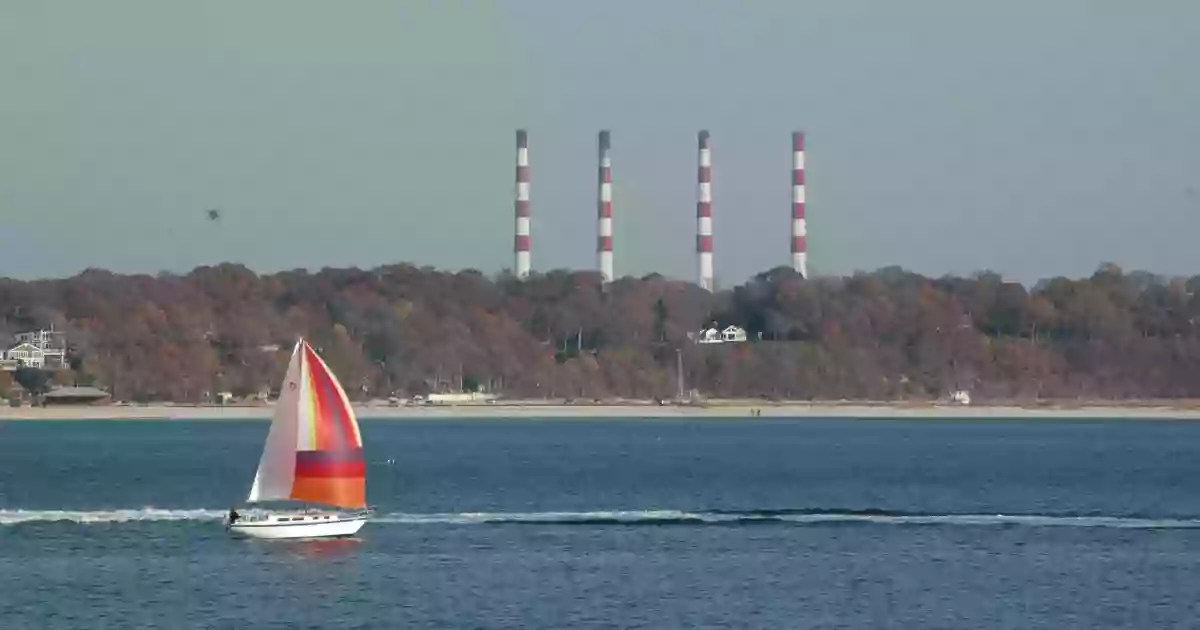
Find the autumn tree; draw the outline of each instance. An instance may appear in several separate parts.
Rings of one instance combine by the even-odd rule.
[[[407,265],[258,274],[240,265],[220,264],[181,274],[121,275],[91,268],[71,278],[28,282],[0,279],[0,335],[48,327],[67,333],[69,370],[59,380],[108,387],[116,400],[210,400],[218,390],[247,396],[278,387],[291,345],[302,336],[318,347],[354,397],[367,398],[476,385],[512,397],[648,398],[675,394],[675,349],[683,352],[686,386],[716,397],[915,399],[935,397],[964,386],[980,399],[1180,397],[1200,395],[1200,277],[1169,278],[1105,264],[1088,278],[1052,278],[1027,288],[993,273],[928,278],[897,267],[839,277],[804,278],[785,267],[768,270],[727,291],[711,292],[655,274],[607,283],[594,271],[553,270],[520,280],[507,273],[491,278],[475,270],[452,272]],[[745,327],[748,343],[694,346],[687,335],[713,323]]]

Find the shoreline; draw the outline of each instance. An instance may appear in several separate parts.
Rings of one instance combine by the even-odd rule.
[[[597,404],[575,405],[535,401],[515,403],[439,405],[355,405],[355,414],[363,420],[449,419],[609,418],[613,419],[736,418],[955,419],[1046,419],[1200,420],[1200,406],[1193,401],[1174,401],[1131,403],[1071,403],[1032,405],[1008,404],[959,405],[859,402],[785,402],[723,401],[701,405]],[[151,404],[135,406],[68,406],[0,408],[0,421],[143,420],[269,420],[272,415],[272,406],[197,406]]]

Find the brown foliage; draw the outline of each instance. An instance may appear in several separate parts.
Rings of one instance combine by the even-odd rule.
[[[714,294],[657,276],[625,278],[604,286],[595,272],[554,271],[521,281],[505,275],[492,280],[473,270],[451,273],[408,265],[257,274],[237,264],[198,268],[186,275],[124,276],[93,269],[67,279],[26,282],[0,279],[0,331],[10,332],[52,325],[67,332],[74,375],[57,377],[58,382],[85,382],[111,388],[116,399],[197,401],[223,390],[242,396],[276,388],[293,341],[303,335],[318,348],[354,397],[416,394],[475,382],[513,397],[606,398],[671,397],[676,392],[675,349],[683,350],[686,385],[710,396],[806,399],[855,398],[884,399],[928,398],[962,387],[983,398],[1134,397],[1188,397],[1200,394],[1200,296],[1193,294],[1200,278],[1166,280],[1105,265],[1087,279],[1054,278],[1030,289],[987,273],[969,277],[928,278],[893,268],[841,278],[803,279],[786,269],[770,270],[729,291]],[[714,321],[746,327],[749,343],[697,346],[686,335]]]

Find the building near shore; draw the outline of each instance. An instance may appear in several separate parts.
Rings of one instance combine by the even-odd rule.
[[[45,393],[42,397],[43,404],[47,406],[54,405],[71,405],[82,406],[108,404],[111,400],[111,396],[108,392],[92,387],[60,387]]]
[[[447,393],[431,393],[424,399],[427,404],[439,405],[440,404],[467,404],[493,401],[498,397],[494,394],[481,392],[449,392]]]
[[[738,343],[747,341],[747,335],[745,330],[739,326],[731,325],[719,330],[715,322],[711,327],[695,332],[688,333],[689,338],[695,343],[702,344]]]
[[[26,367],[40,369],[60,369],[66,366],[66,346],[64,333],[52,329],[18,333],[13,337],[15,345],[0,353],[0,369],[13,372],[20,367]]]
[[[4,399],[4,406],[18,407],[28,403],[31,398],[23,386],[16,382],[10,380],[9,382],[0,384],[0,398]]]

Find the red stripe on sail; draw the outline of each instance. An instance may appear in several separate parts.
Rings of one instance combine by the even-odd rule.
[[[365,464],[361,459],[356,461],[303,461],[297,457],[295,472],[296,477],[309,478],[328,478],[332,477],[363,478],[365,474]]]
[[[313,392],[316,398],[318,417],[314,419],[317,425],[317,449],[322,450],[339,451],[357,446],[353,428],[350,423],[349,409],[339,393],[331,374],[323,368],[312,349],[308,348],[310,355],[310,378],[313,385]]]
[[[344,445],[350,448],[360,447],[355,426],[353,420],[353,412],[350,406],[350,402],[341,392],[334,376],[326,370],[325,374],[329,382],[329,392],[333,406],[338,410],[337,417],[337,423],[340,427]]]
[[[311,465],[316,466],[324,464],[334,464],[358,462],[363,461],[363,451],[359,448],[354,448],[338,451],[296,451],[296,461],[298,466]]]

